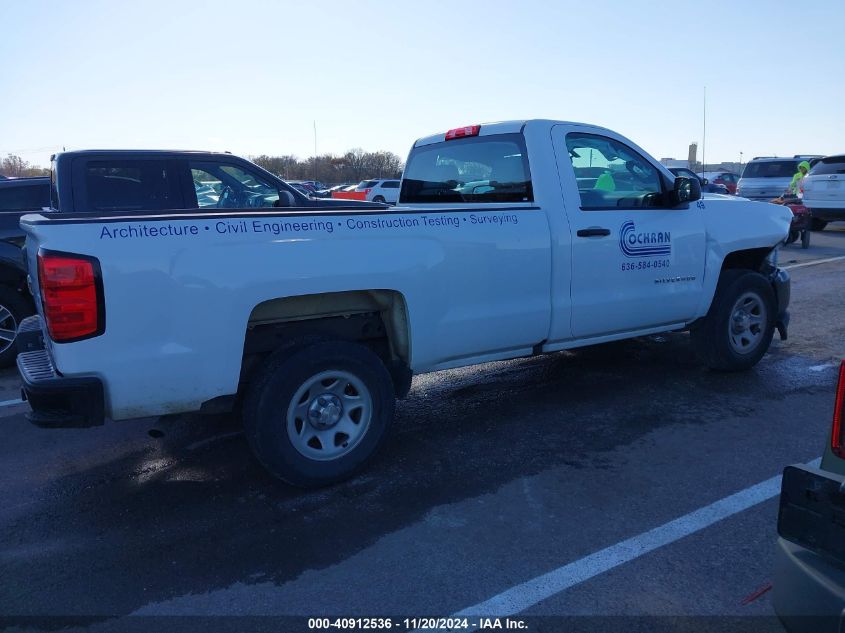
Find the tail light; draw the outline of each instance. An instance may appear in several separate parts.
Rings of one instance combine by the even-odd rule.
[[[372,190],[372,188],[366,188],[362,191],[364,191],[365,195],[369,195],[369,194]]]
[[[838,457],[845,458],[845,438],[843,436],[845,421],[845,360],[843,360],[840,366],[836,393],[831,440],[831,447],[834,454]]]
[[[70,342],[101,335],[105,329],[105,321],[102,280],[99,262],[95,258],[72,254],[47,251],[40,251],[37,256],[39,284],[44,315],[50,338],[56,342]]]

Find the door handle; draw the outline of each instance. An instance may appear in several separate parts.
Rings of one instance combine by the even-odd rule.
[[[610,236],[610,230],[606,228],[596,227],[589,227],[591,228],[581,229],[577,230],[576,235],[579,237],[591,237]]]

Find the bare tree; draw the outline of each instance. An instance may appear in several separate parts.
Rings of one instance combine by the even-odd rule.
[[[49,175],[49,170],[32,165],[17,155],[9,154],[0,162],[0,174],[9,177],[20,177]]]

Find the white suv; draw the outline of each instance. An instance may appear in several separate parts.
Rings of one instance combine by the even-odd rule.
[[[400,181],[391,179],[375,179],[373,180],[365,180],[357,185],[356,192],[366,192],[366,201],[393,204],[397,204],[399,193]]]
[[[811,210],[812,218],[812,229],[817,230],[823,230],[829,221],[845,220],[845,154],[826,157],[815,163],[802,183],[804,205]]]
[[[803,160],[810,160],[811,156],[797,155],[791,158],[783,157],[756,157],[746,165],[737,186],[737,195],[753,200],[769,201],[784,194],[798,169],[798,164]]]

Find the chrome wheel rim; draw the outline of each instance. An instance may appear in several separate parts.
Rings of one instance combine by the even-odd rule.
[[[0,353],[7,351],[14,343],[16,337],[17,325],[17,321],[10,311],[4,306],[0,305]]]
[[[729,340],[732,348],[736,353],[744,355],[754,352],[762,341],[766,331],[767,321],[767,310],[764,302],[760,296],[753,292],[746,292],[738,298],[732,309],[728,325]]]
[[[286,422],[288,436],[295,449],[304,456],[312,460],[327,461],[340,458],[354,449],[367,432],[372,418],[372,398],[369,390],[361,380],[349,372],[337,370],[330,370],[316,374],[304,381],[294,394],[287,411]]]

